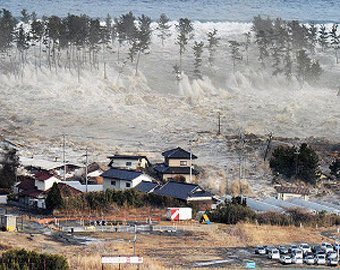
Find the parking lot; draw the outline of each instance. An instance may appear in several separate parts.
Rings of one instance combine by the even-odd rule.
[[[318,267],[326,267],[324,266],[334,267],[338,266],[339,262],[339,251],[340,247],[339,243],[332,243],[322,242],[324,243],[311,245],[307,243],[296,244],[277,246],[257,246],[254,250],[255,255],[254,261],[264,265],[268,265],[265,260],[272,262],[272,266],[276,265],[275,264],[288,267],[305,265]]]

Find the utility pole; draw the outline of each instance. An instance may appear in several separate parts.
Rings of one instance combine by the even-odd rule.
[[[86,190],[86,194],[88,191],[88,151],[86,147],[85,160],[85,178]]]
[[[189,178],[191,184],[192,182],[192,148],[191,150],[192,146],[192,140],[189,140],[189,144],[190,160],[190,165],[189,163],[190,167],[190,174]]]
[[[63,177],[64,181],[66,181],[66,151],[65,153],[66,149],[66,136],[67,135],[63,134],[63,154],[62,158],[64,166],[64,170]]]
[[[222,113],[218,112],[218,130],[217,135],[220,135],[221,133],[221,114]]]
[[[297,150],[293,153],[296,155],[296,163],[295,174],[295,178],[299,177],[298,176],[298,157],[300,153],[298,148],[295,149]]]

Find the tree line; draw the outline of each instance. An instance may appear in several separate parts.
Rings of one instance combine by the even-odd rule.
[[[0,50],[2,54],[1,67],[3,73],[13,73],[19,77],[23,75],[25,64],[32,63],[37,71],[46,65],[50,70],[56,72],[60,69],[65,69],[77,73],[79,80],[82,72],[85,68],[103,70],[104,78],[107,77],[106,66],[113,63],[119,67],[120,74],[128,62],[134,63],[136,75],[143,55],[151,53],[150,48],[153,36],[157,37],[163,46],[174,33],[176,35],[175,44],[178,49],[178,59],[172,67],[177,79],[181,79],[181,75],[184,69],[183,62],[183,56],[190,53],[194,59],[191,70],[186,70],[195,78],[202,78],[202,67],[205,61],[207,66],[214,66],[218,48],[229,50],[229,54],[226,63],[230,63],[235,70],[241,65],[248,66],[250,51],[255,51],[257,58],[263,69],[269,69],[274,76],[282,74],[289,80],[294,76],[302,82],[306,81],[313,82],[317,81],[322,73],[321,65],[315,58],[315,54],[318,49],[323,53],[333,50],[338,64],[339,38],[338,24],[334,24],[331,30],[327,31],[325,25],[317,26],[313,24],[305,25],[295,20],[291,21],[258,17],[254,18],[251,32],[243,33],[242,40],[223,40],[216,29],[212,29],[206,33],[205,40],[195,39],[193,22],[187,18],[180,18],[175,26],[176,32],[171,31],[172,24],[169,17],[164,14],[160,15],[155,28],[151,27],[152,19],[144,14],[137,18],[131,11],[116,18],[107,15],[104,21],[84,15],[68,14],[64,19],[54,15],[47,17],[38,18],[34,12],[30,14],[26,10],[22,11],[19,20],[12,15],[10,11],[3,9],[0,13]],[[33,51],[33,57],[28,58],[28,51]]]
[[[285,226],[299,226],[301,225],[314,227],[319,226],[329,227],[340,224],[340,217],[334,214],[328,214],[324,212],[320,212],[316,214],[309,213],[300,209],[286,209],[286,213],[268,212],[257,213],[248,207],[247,208],[246,200],[239,197],[236,197],[216,209],[209,212],[208,214],[211,221],[228,224],[236,224],[240,222],[246,222],[258,224]]]

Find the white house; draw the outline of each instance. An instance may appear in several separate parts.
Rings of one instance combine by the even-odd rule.
[[[277,192],[277,199],[284,200],[286,200],[296,198],[301,198],[305,200],[306,201],[308,200],[309,190],[305,188],[299,187],[292,187],[276,186],[275,188]]]
[[[57,183],[61,181],[61,180],[52,175],[45,171],[40,171],[42,172],[38,172],[34,175],[35,183],[35,187],[40,191],[46,191],[50,189],[53,185],[55,183]]]
[[[133,170],[142,170],[150,166],[150,163],[146,156],[138,155],[115,155],[107,157],[112,161],[110,161],[109,166],[113,168],[117,168]]]
[[[129,170],[113,168],[110,168],[110,169],[104,172],[101,176],[103,177],[104,181],[104,190],[109,189],[123,190],[133,188],[143,181],[150,182],[152,182],[152,178],[147,175],[143,174],[142,172],[138,172]]]

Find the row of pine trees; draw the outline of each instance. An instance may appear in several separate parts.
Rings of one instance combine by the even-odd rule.
[[[152,19],[144,15],[137,17],[131,12],[113,19],[109,14],[103,22],[96,18],[91,18],[86,15],[79,15],[70,14],[63,18],[57,16],[43,17],[38,19],[36,13],[29,14],[26,10],[22,11],[19,20],[13,16],[10,11],[3,9],[0,13],[0,49],[2,57],[0,63],[1,72],[22,76],[26,65],[33,64],[37,72],[46,66],[52,71],[57,72],[62,68],[77,73],[79,81],[82,69],[102,69],[106,79],[106,65],[114,65],[122,73],[127,63],[134,63],[137,76],[142,54],[146,55],[152,52],[150,48],[153,37],[159,38],[163,47],[172,35],[176,35],[175,42],[178,49],[178,59],[174,62],[173,71],[179,81],[184,68],[182,56],[191,54],[194,59],[191,70],[184,71],[192,74],[194,78],[202,78],[203,74],[202,67],[205,59],[207,67],[215,65],[217,56],[221,59],[223,51],[228,51],[228,56],[224,58],[226,63],[230,62],[235,70],[249,65],[254,58],[260,63],[262,68],[271,72],[273,76],[283,75],[290,80],[293,76],[302,81],[314,82],[319,80],[322,70],[316,54],[334,52],[335,62],[339,63],[338,54],[340,46],[340,35],[336,23],[328,32],[325,25],[303,24],[297,21],[286,21],[278,19],[263,18],[259,16],[254,18],[251,32],[243,33],[238,40],[223,40],[216,29],[206,32],[206,40],[196,40],[194,34],[194,27],[192,21],[187,18],[180,18],[175,26],[176,32],[171,31],[172,24],[169,17],[162,13],[158,19],[156,28],[151,27]]]

